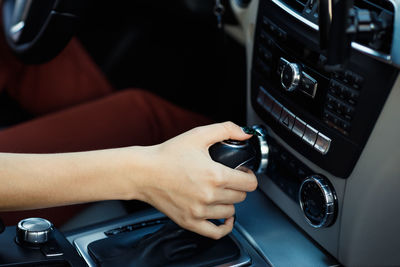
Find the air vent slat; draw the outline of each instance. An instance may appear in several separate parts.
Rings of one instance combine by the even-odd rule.
[[[394,7],[392,3],[386,0],[355,0],[353,5],[357,8],[362,9],[366,9],[370,11],[375,12],[377,16],[381,19],[387,21],[389,25],[393,25],[394,21]],[[368,39],[361,35],[356,40],[356,42],[366,46],[375,50],[386,54],[390,54],[393,35],[393,26],[390,26],[389,28],[381,32],[376,34],[371,39],[371,34]]]
[[[375,12],[378,18],[384,20],[387,24],[391,26],[383,31],[378,33],[371,37],[371,35],[362,35],[356,38],[356,42],[372,49],[380,53],[389,54],[391,53],[391,49],[393,37],[394,9],[393,3],[388,0],[354,0],[354,5],[356,9],[366,9]],[[278,0],[307,20],[314,24],[318,24],[318,15],[313,12],[317,12],[316,4],[318,4],[318,1],[302,0]],[[305,12],[312,10],[313,13]]]

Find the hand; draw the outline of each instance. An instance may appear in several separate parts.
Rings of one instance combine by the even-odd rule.
[[[149,158],[152,162],[146,179],[143,180],[140,192],[140,199],[152,205],[164,213],[182,227],[197,233],[217,240],[232,231],[234,219],[235,209],[233,204],[243,201],[246,197],[246,192],[254,191],[257,186],[257,179],[253,173],[234,170],[212,160],[208,151],[209,147],[215,143],[228,139],[245,140],[251,137],[243,132],[240,127],[229,122],[195,128],[164,143],[150,148],[151,152]],[[226,219],[224,224],[217,226],[206,219]]]

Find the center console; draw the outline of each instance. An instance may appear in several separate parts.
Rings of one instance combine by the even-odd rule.
[[[386,142],[374,134],[379,120],[391,94],[397,89],[395,82],[398,77],[400,64],[399,55],[400,51],[399,34],[400,26],[399,3],[395,1],[382,1],[354,0],[354,10],[368,10],[387,22],[388,26],[379,36],[369,37],[358,35],[352,39],[348,58],[341,68],[327,68],[329,57],[327,50],[321,48],[321,33],[319,25],[319,1],[285,0],[259,0],[245,11],[236,9],[244,29],[250,32],[247,50],[249,59],[248,73],[249,77],[248,90],[248,123],[265,125],[270,133],[270,160],[266,172],[259,176],[259,183],[262,190],[288,217],[328,252],[343,263],[361,265],[369,264],[367,258],[376,262],[397,262],[394,258],[388,255],[387,250],[367,245],[368,230],[386,234],[375,218],[374,199],[383,198],[378,185],[395,178],[389,174],[385,177],[373,177],[374,170],[384,173],[383,169],[390,165],[382,167],[373,160],[368,144],[373,140],[385,147]],[[375,236],[377,242],[388,249],[396,242],[396,238],[381,239]],[[386,204],[378,207],[383,214],[390,205]],[[366,257],[361,251],[367,247],[371,253]],[[368,225],[365,229],[361,226],[362,222]],[[374,221],[375,226],[369,225],[369,221]],[[382,157],[387,158],[379,148]],[[331,39],[332,44],[337,40]]]

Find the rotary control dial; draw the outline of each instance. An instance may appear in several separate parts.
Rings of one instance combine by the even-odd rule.
[[[302,183],[299,192],[299,200],[301,208],[308,223],[312,226],[316,228],[321,228],[330,226],[334,221],[336,217],[337,211],[337,199],[336,194],[333,188],[329,183],[327,179],[320,175],[313,175],[306,178]]]
[[[299,86],[301,78],[301,73],[300,65],[295,63],[291,63],[282,58],[281,59],[281,64],[283,64],[283,66],[281,72],[281,84],[284,89],[289,92],[293,91]]]
[[[17,226],[17,242],[21,244],[40,245],[46,243],[50,238],[54,230],[53,228],[53,224],[47,220],[40,218],[29,218],[20,221]]]

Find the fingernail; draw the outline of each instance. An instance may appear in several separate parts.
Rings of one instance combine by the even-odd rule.
[[[241,128],[243,131],[244,132],[247,134],[252,135],[259,135],[259,133],[257,131],[250,127],[244,126],[246,127],[241,127]]]

